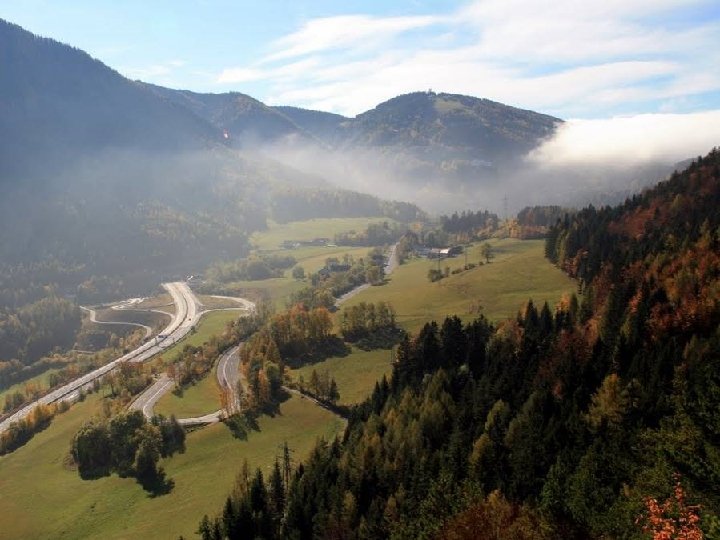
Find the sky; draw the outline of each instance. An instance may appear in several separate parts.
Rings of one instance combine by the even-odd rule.
[[[0,17],[36,33],[80,48],[128,77],[166,86],[204,92],[241,91],[269,104],[293,105],[353,116],[399,94],[428,89],[482,97],[568,119],[582,119],[597,123],[609,118],[691,115],[720,110],[720,3],[716,0],[495,0],[422,2],[413,0],[288,1],[166,0],[112,2],[97,0],[0,0]]]

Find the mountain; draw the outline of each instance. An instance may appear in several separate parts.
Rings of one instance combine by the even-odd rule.
[[[288,106],[273,106],[274,109],[293,121],[294,123],[326,144],[330,144],[338,139],[342,125],[353,120],[341,115],[327,112],[306,109]]]
[[[393,98],[353,118],[290,107],[274,107],[324,143],[321,150],[306,146],[304,151],[272,145],[272,156],[296,168],[316,174],[344,187],[414,202],[434,211],[452,211],[461,206],[469,208],[478,206],[499,211],[504,197],[509,195],[516,205],[545,203],[533,199],[538,183],[538,169],[524,161],[528,153],[554,134],[562,119],[505,105],[485,99],[446,93],[417,92]],[[580,191],[589,187],[575,181],[576,171],[562,174],[546,173],[545,185],[562,180],[552,202],[565,203],[564,196],[570,184]],[[579,195],[580,202],[585,201],[584,192]]]
[[[388,152],[397,147],[410,149],[435,158],[478,160],[494,163],[509,160],[526,153],[542,140],[552,134],[560,119],[530,111],[519,109],[485,99],[460,95],[429,92],[417,92],[396,97],[379,105],[373,109],[359,115],[351,122],[343,124],[342,145],[365,146],[389,148]]]
[[[124,291],[137,293],[157,285],[160,278],[198,271],[217,258],[238,258],[248,250],[247,234],[266,226],[266,219],[273,216],[275,193],[284,192],[282,208],[288,210],[308,199],[307,189],[322,196],[335,189],[319,177],[298,171],[260,154],[240,151],[232,143],[236,134],[263,140],[272,137],[303,139],[315,143],[315,139],[282,114],[242,94],[204,95],[165,89],[129,80],[80,50],[32,34],[15,25],[0,20],[0,203],[0,298],[7,292],[16,306],[36,294],[9,291],[28,291],[51,282],[70,295],[82,281],[105,275],[115,284],[122,282]],[[388,207],[376,199],[363,207],[381,215]],[[336,199],[351,204],[356,194],[347,193]],[[315,206],[318,215],[340,210]],[[223,135],[223,128],[231,132],[229,141]]]
[[[176,105],[188,109],[214,126],[227,133],[229,141],[245,146],[283,139],[293,139],[297,142],[315,142],[310,134],[296,125],[291,118],[279,111],[249,96],[236,92],[220,94],[205,94],[192,92],[185,90],[175,90],[148,84],[140,83],[157,95]]]
[[[81,158],[111,148],[137,149],[149,152],[167,152],[205,149],[222,138],[218,130],[186,109],[159,98],[142,85],[128,80],[84,52],[32,34],[13,24],[0,19],[0,104],[0,182],[10,176],[54,174],[58,167],[65,167]]]
[[[526,154],[552,135],[562,120],[553,117],[487,100],[463,95],[428,92],[417,92],[395,97],[353,118],[325,112],[286,106],[269,107],[250,97],[239,93],[202,94],[147,85],[158,95],[187,108],[220,129],[226,130],[235,146],[259,151],[300,170],[323,177],[341,187],[376,193],[380,184],[391,197],[417,200],[419,190],[441,190],[441,195],[434,192],[428,197],[430,204],[460,188],[473,189],[491,187],[523,165],[522,161]]]

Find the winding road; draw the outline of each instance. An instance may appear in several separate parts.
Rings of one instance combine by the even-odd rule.
[[[216,371],[217,382],[220,387],[229,387],[231,394],[233,411],[240,411],[240,397],[237,391],[237,385],[241,378],[239,370],[239,357],[238,352],[241,344],[224,352],[219,359]],[[161,397],[173,389],[174,382],[164,373],[157,381],[138,396],[128,407],[132,410],[141,410],[146,418],[152,418],[154,406]],[[223,418],[223,411],[219,410],[199,417],[185,418],[178,419],[178,422],[184,425],[191,425],[213,423]]]
[[[384,276],[390,276],[398,265],[398,262],[396,254],[397,247],[397,243],[390,247],[384,270]],[[368,289],[372,285],[367,282],[356,287],[336,299],[335,306],[339,307],[344,303],[364,290]]]
[[[152,328],[146,325],[138,323],[131,322],[115,321],[101,321],[97,319],[97,314],[95,309],[82,306],[80,306],[81,309],[88,312],[90,317],[90,321],[96,324],[117,325],[123,325],[140,327],[145,329],[145,334],[144,338],[146,339],[150,337],[152,333]]]
[[[108,374],[118,367],[122,362],[143,362],[171,346],[190,332],[198,318],[196,297],[185,282],[163,283],[164,288],[170,293],[176,306],[176,310],[168,326],[159,334],[132,351],[58,388],[53,390],[36,400],[26,405],[0,422],[0,433],[8,429],[11,424],[28,417],[38,405],[47,405],[60,401],[71,401],[77,398],[81,390],[89,388],[95,381]]]

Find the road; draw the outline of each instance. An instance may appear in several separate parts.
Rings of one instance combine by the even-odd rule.
[[[226,387],[230,389],[232,400],[232,411],[240,411],[240,396],[237,390],[240,379],[239,364],[240,359],[238,352],[241,345],[232,348],[224,353],[219,360],[216,372],[218,383],[220,387]]]
[[[173,388],[175,382],[163,373],[157,381],[144,391],[130,404],[129,409],[134,410],[140,410],[146,418],[150,419],[153,415],[153,409],[158,400],[169,391]]]
[[[390,247],[386,263],[384,267],[384,274],[386,277],[393,273],[393,271],[397,268],[398,264],[396,253],[397,247],[397,243]],[[358,286],[337,298],[334,306],[339,307],[348,300],[371,286],[369,283],[365,283]]]
[[[141,327],[145,329],[145,339],[149,338],[152,333],[152,328],[148,326],[139,323],[116,321],[103,321],[97,320],[97,314],[95,309],[80,306],[82,310],[87,311],[90,317],[90,321],[97,324],[118,325],[125,325],[132,326]]]
[[[81,390],[91,387],[94,381],[108,374],[124,362],[142,362],[154,356],[171,346],[191,331],[198,318],[197,307],[197,300],[188,285],[183,282],[163,283],[164,288],[170,293],[176,306],[176,310],[168,326],[159,334],[132,351],[54,390],[25,406],[0,422],[0,433],[6,430],[12,423],[25,418],[39,405],[47,405],[60,401],[71,401],[77,398]]]
[[[224,353],[219,359],[216,372],[218,383],[221,387],[228,385],[232,391],[233,409],[238,411],[240,407],[240,401],[237,391],[237,383],[240,377],[239,370],[239,358],[238,354],[239,346],[235,346]],[[154,415],[153,410],[155,405],[163,395],[172,390],[175,382],[163,373],[156,382],[141,393],[129,406],[130,410],[141,410],[145,417],[149,419]],[[218,421],[220,410],[201,417],[195,418],[179,419],[179,423],[190,424],[197,424]]]
[[[396,243],[391,246],[389,251],[387,260],[384,268],[384,272],[385,276],[391,275],[398,265],[397,250],[398,244]]]

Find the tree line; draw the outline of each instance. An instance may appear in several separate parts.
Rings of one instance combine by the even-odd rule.
[[[154,417],[151,422],[147,421],[141,411],[124,411],[107,420],[97,420],[84,424],[73,439],[71,454],[82,479],[93,479],[116,473],[121,477],[135,477],[146,490],[157,493],[169,491],[172,487],[172,482],[167,480],[163,468],[158,466],[159,459],[185,450],[185,432],[175,418]]]
[[[360,348],[367,350],[378,348],[390,348],[397,342],[403,333],[396,323],[396,313],[392,305],[383,301],[376,303],[361,302],[356,305],[343,309],[340,319],[340,332],[345,341],[356,344]]]

